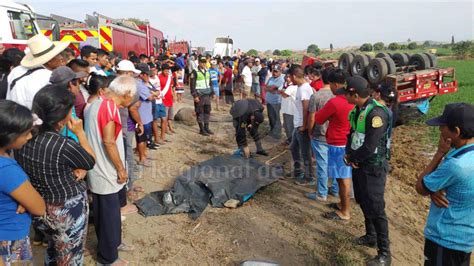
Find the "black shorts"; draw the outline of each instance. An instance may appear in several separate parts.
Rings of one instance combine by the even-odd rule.
[[[137,134],[139,133],[136,133],[136,139],[137,143],[147,142],[147,140],[151,137],[152,131],[152,123],[147,123],[149,124],[144,125],[144,134],[140,135]]]
[[[467,253],[460,251],[450,249],[443,247],[428,239],[425,239],[424,255],[425,257],[424,266],[435,266],[439,265],[448,266],[470,266],[470,259],[471,253]]]

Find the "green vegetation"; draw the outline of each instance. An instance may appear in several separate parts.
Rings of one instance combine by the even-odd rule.
[[[292,55],[293,53],[291,50],[287,49],[281,51],[281,56],[288,57]]]
[[[373,48],[372,44],[368,43],[365,43],[361,45],[360,50],[361,51],[368,52],[373,50]]]
[[[465,59],[468,55],[474,56],[474,43],[471,41],[460,41],[462,42],[455,43],[452,47],[454,54],[461,58]]]
[[[321,52],[319,47],[315,44],[312,44],[308,46],[307,51],[308,54],[312,54],[316,56],[320,55],[320,51]]]
[[[280,56],[281,55],[281,51],[277,49],[276,48],[273,52],[273,55],[278,56]]]
[[[258,57],[258,51],[254,49],[250,49],[250,50],[246,52],[247,55],[256,57],[257,55]]]
[[[385,46],[383,42],[378,42],[373,45],[373,49],[376,51],[380,51],[385,49]]]

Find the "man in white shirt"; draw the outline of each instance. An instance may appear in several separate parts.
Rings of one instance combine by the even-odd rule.
[[[252,79],[252,74],[251,69],[253,66],[253,62],[249,60],[245,62],[244,63],[244,67],[241,74],[244,83],[241,91],[241,99],[246,98],[250,95],[252,83],[253,77]]]
[[[294,65],[290,70],[290,78],[293,84],[298,86],[296,94],[295,103],[296,108],[293,121],[294,125],[294,129],[290,148],[293,160],[294,174],[297,184],[302,185],[315,185],[315,184],[311,162],[312,155],[311,154],[311,144],[307,128],[309,109],[309,101],[313,92],[313,90],[309,83],[306,82],[303,67]]]
[[[64,60],[61,53],[69,44],[69,42],[51,42],[48,38],[41,34],[37,34],[27,41],[29,53],[25,55],[20,65],[12,70],[8,77],[8,89],[6,99],[16,102],[31,109],[34,97],[38,91],[48,84],[53,70],[65,64]]]

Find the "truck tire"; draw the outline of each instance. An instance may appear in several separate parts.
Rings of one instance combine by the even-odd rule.
[[[392,58],[395,63],[397,67],[405,66],[408,65],[409,61],[409,57],[406,54],[402,53],[395,53],[392,57]]]
[[[385,52],[379,52],[376,56],[376,58],[380,58],[389,57],[391,56],[387,53]]]
[[[437,58],[434,54],[428,53],[427,52],[423,54],[427,55],[430,61],[431,65],[432,68],[436,68],[438,66],[438,62]]]
[[[369,65],[367,68],[367,75],[368,79],[371,84],[375,85],[379,84],[384,80],[388,73],[388,67],[386,61],[382,58],[376,58],[372,60],[371,60]]]
[[[358,54],[354,59],[351,65],[350,70],[351,74],[354,75],[365,76],[366,72],[366,70],[369,64],[369,60],[367,56],[363,54]]]
[[[347,71],[349,74],[351,66],[351,65],[354,59],[354,56],[350,53],[343,53],[340,57],[338,63],[338,67],[339,69]]]
[[[422,70],[427,69],[431,67],[431,63],[429,58],[427,55],[423,54],[420,53],[419,55],[418,53],[413,55],[410,58],[409,65],[411,65],[415,66],[416,70]]]
[[[351,54],[353,54],[351,55],[355,58],[357,55],[356,53],[352,52],[348,53]]]
[[[392,74],[396,73],[396,65],[394,61],[391,57],[386,57],[382,58],[384,59],[387,65],[388,69],[388,74]]]

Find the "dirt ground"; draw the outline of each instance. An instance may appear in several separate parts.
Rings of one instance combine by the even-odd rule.
[[[315,189],[294,185],[290,179],[283,179],[259,191],[252,200],[237,209],[219,209],[208,207],[199,219],[193,220],[186,214],[180,214],[145,218],[138,214],[129,214],[123,225],[123,240],[135,246],[136,250],[130,253],[120,253],[121,257],[130,261],[132,265],[234,265],[245,260],[263,260],[276,262],[285,265],[360,265],[376,254],[375,250],[354,245],[353,240],[364,233],[363,217],[359,207],[353,203],[351,221],[347,223],[329,221],[321,217],[322,213],[330,210],[326,205],[305,199],[304,194]],[[423,229],[429,201],[417,195],[414,189],[414,184],[417,174],[427,162],[430,153],[434,149],[425,143],[420,143],[416,136],[422,135],[428,129],[418,126],[403,126],[395,130],[391,168],[386,189],[386,207],[390,225],[390,237],[394,265],[421,265],[423,261]],[[211,137],[199,136],[197,125],[191,127],[176,123],[176,134],[168,136],[171,142],[150,153],[155,160],[152,168],[145,168],[137,182],[149,192],[171,188],[174,177],[191,166],[219,154],[230,154],[235,148],[234,133],[231,122],[212,122],[211,127],[217,134]],[[256,157],[264,162],[276,156],[270,163],[283,165],[288,172],[291,165],[291,156],[280,143],[266,137],[263,142],[265,147],[270,153],[269,157]],[[94,265],[96,239],[92,224],[89,229],[87,248],[86,265]],[[227,121],[229,106],[213,114],[213,121]],[[35,247],[36,263],[41,264],[44,249]],[[176,109],[192,106],[191,99],[185,99],[184,103],[177,104]],[[330,203],[338,200],[333,197],[329,197]]]

